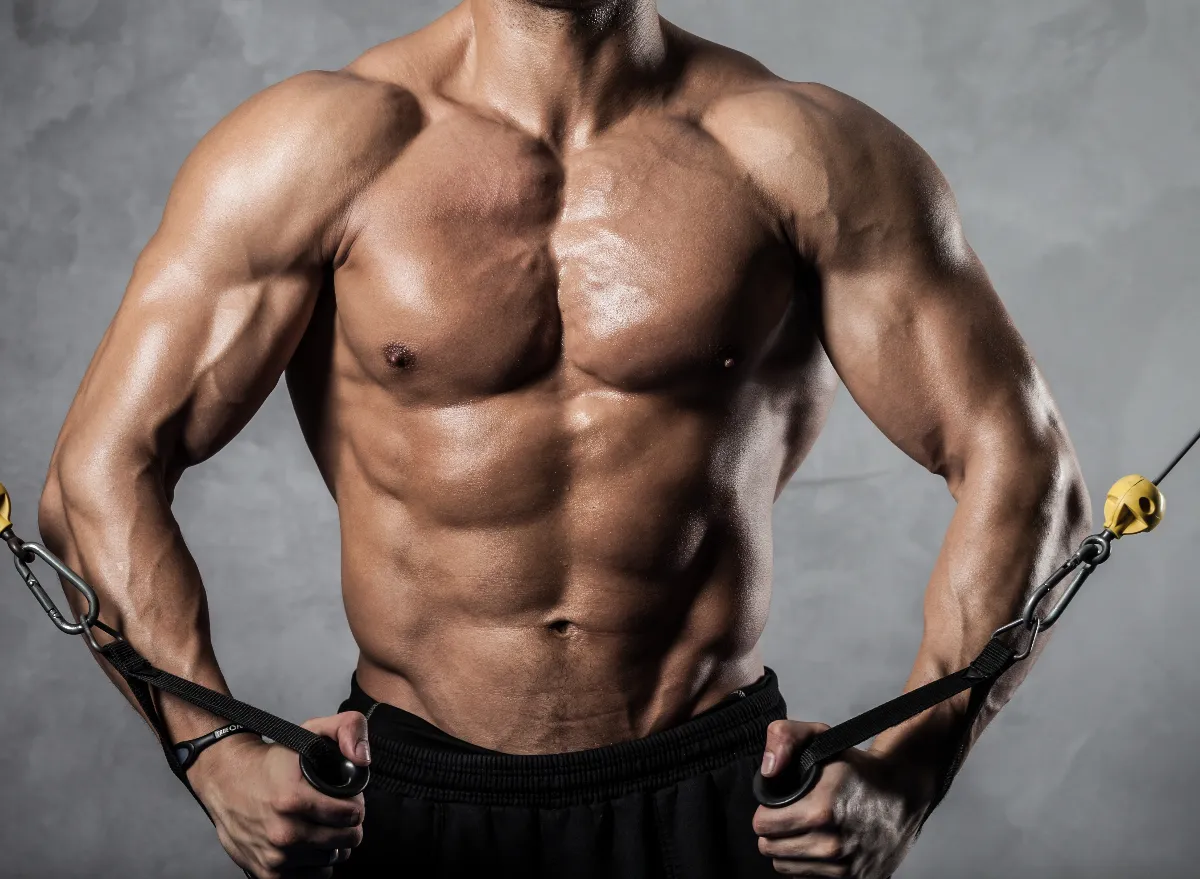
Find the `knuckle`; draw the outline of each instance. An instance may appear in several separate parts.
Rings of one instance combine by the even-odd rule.
[[[792,721],[783,721],[779,733],[779,740],[790,744],[813,735],[816,725],[800,721]]]
[[[267,869],[268,873],[276,874],[284,865],[287,860],[283,852],[276,848],[272,848],[263,853],[260,859],[263,864]]]
[[[834,810],[831,803],[827,802],[822,802],[812,808],[809,814],[811,823],[822,826],[835,824],[835,817]]]
[[[841,841],[836,838],[829,838],[815,842],[812,847],[813,853],[817,857],[830,859],[840,857],[842,849]]]
[[[339,822],[339,826],[348,827],[355,827],[362,824],[365,818],[365,807],[352,801],[344,804],[339,811],[331,814],[331,819]]]
[[[271,798],[270,803],[273,810],[278,813],[291,813],[300,811],[303,806],[302,798],[292,789],[284,789],[279,791]]]
[[[294,827],[286,822],[278,822],[269,827],[266,834],[266,840],[275,850],[272,854],[279,854],[282,859],[281,850],[295,844],[298,840],[298,835]]]

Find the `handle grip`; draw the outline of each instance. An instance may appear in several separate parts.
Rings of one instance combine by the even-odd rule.
[[[299,761],[302,773],[310,785],[322,793],[335,798],[344,799],[355,797],[366,788],[370,778],[369,766],[359,766],[343,756],[338,748],[337,743],[327,737],[322,737],[332,746],[323,756],[315,759],[302,754]]]
[[[799,762],[786,764],[777,775],[768,778],[762,775],[761,771],[756,772],[752,784],[753,791],[758,802],[762,805],[774,808],[780,808],[791,804],[801,799],[813,790],[821,776],[822,764],[814,763],[807,771],[801,769]]]

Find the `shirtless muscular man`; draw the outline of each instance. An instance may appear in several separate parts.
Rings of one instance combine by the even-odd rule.
[[[972,721],[961,696],[832,763],[813,794],[781,810],[758,808],[749,789],[756,768],[775,773],[821,725],[790,719],[759,647],[772,588],[771,506],[816,440],[840,379],[870,419],[897,447],[944,481],[958,504],[926,590],[926,627],[908,688],[964,666],[1020,605],[1028,589],[1087,532],[1090,507],[1071,445],[1049,392],[962,232],[948,184],[916,143],[867,107],[825,86],[783,81],[749,58],[686,33],[660,18],[653,0],[468,0],[421,31],[372,49],[341,71],[302,73],[253,97],[207,135],[187,161],[63,426],[39,512],[45,540],[99,589],[106,615],[155,665],[227,693],[210,641],[204,587],[170,509],[178,478],[232,440],[284,375],[302,429],[340,513],[344,603],[361,658],[342,712],[310,723],[375,773],[364,799],[331,800],[304,784],[293,753],[245,735],[229,736],[202,754],[188,775],[232,860],[256,876],[613,877],[889,876],[910,847],[960,743],[973,741],[1019,682],[1011,671]],[[162,713],[176,741],[207,733],[224,721],[163,695]]]

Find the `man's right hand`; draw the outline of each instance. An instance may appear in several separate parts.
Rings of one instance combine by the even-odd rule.
[[[350,799],[335,799],[313,789],[303,777],[296,752],[279,745],[268,745],[248,737],[235,737],[205,751],[189,772],[189,781],[214,821],[220,842],[236,864],[260,879],[312,879],[332,876],[332,865],[344,862],[362,841],[365,807],[363,794]],[[332,717],[313,719],[302,725],[308,730],[336,740],[343,755],[358,765],[369,765],[366,718],[359,712],[347,712]]]

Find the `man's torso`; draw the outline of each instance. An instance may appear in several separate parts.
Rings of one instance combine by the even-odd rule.
[[[367,55],[352,71],[378,82],[392,80],[394,57],[424,58],[393,81],[420,105],[420,128],[354,199],[330,282],[287,376],[302,426],[341,511],[345,604],[360,651],[359,680],[373,697],[405,708],[478,745],[516,753],[576,750],[642,735],[677,723],[762,674],[758,649],[771,592],[771,503],[814,441],[837,381],[819,343],[809,278],[785,230],[785,217],[738,155],[740,138],[771,138],[771,119],[754,105],[774,81],[725,51],[675,38],[680,68],[659,99],[644,102],[577,145],[551,144],[454,94],[454,33],[439,25]]]

